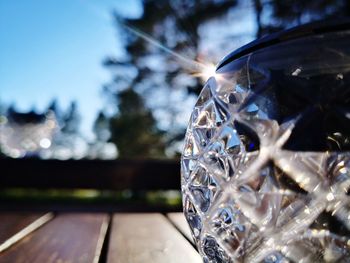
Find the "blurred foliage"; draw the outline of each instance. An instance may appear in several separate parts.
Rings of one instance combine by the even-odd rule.
[[[114,94],[117,98],[124,90],[141,92],[146,101],[151,101],[151,109],[154,113],[161,108],[159,100],[167,101],[166,105],[161,109],[168,118],[170,123],[163,134],[155,131],[155,124],[150,110],[145,107],[135,115],[128,113],[135,107],[135,102],[125,101],[119,107],[118,117],[112,118],[111,127],[112,141],[116,143],[122,155],[127,152],[127,157],[146,156],[154,156],[154,150],[159,155],[164,147],[159,147],[159,141],[165,141],[168,148],[173,144],[183,140],[184,134],[184,129],[175,119],[180,112],[178,103],[172,103],[170,99],[159,97],[157,90],[163,90],[171,98],[175,92],[181,89],[186,91],[187,97],[200,92],[202,85],[199,77],[188,77],[190,72],[185,70],[189,65],[185,65],[175,59],[179,55],[189,60],[201,62],[209,59],[203,52],[204,39],[200,32],[214,24],[218,27],[230,27],[234,24],[226,24],[231,10],[238,8],[243,1],[216,1],[212,0],[192,1],[188,0],[166,1],[146,0],[142,2],[143,8],[143,14],[137,18],[125,18],[115,15],[116,20],[124,35],[124,45],[127,56],[121,60],[110,56],[103,62],[106,67],[113,70],[113,83],[106,87],[109,94]],[[252,0],[247,7],[252,9],[255,15],[256,30],[256,37],[316,20],[348,17],[350,13],[350,2],[345,0],[312,0],[308,1],[298,0]],[[225,42],[230,43],[228,34]],[[242,20],[246,13],[241,12]],[[155,149],[151,151],[153,144]]]
[[[70,105],[66,113],[64,114],[63,119],[64,125],[62,128],[62,132],[66,134],[72,135],[79,134],[80,118],[78,111],[77,103],[74,100]]]
[[[25,158],[60,159],[60,160],[90,158],[93,159],[112,159],[116,158],[116,146],[107,142],[110,136],[109,127],[109,119],[103,114],[97,119],[98,123],[94,130],[96,134],[96,138],[93,142],[89,142],[80,131],[80,121],[81,119],[77,103],[73,100],[67,108],[62,110],[59,105],[58,101],[54,98],[43,111],[39,112],[34,109],[28,112],[21,112],[16,109],[15,105],[11,105],[7,108],[3,106],[1,107],[0,122],[0,157]],[[104,123],[101,117],[105,117]]]
[[[198,94],[202,86],[202,80],[198,77],[189,77],[190,72],[186,69],[191,68],[199,58],[201,39],[198,29],[205,23],[223,17],[236,5],[236,1],[213,1],[209,0],[195,1],[182,0],[174,1],[161,1],[147,0],[142,2],[143,8],[143,14],[138,18],[124,18],[116,15],[115,19],[124,36],[124,46],[127,56],[121,59],[110,57],[104,61],[104,65],[112,71],[114,81],[105,87],[105,92],[117,98],[118,111],[116,117],[111,118],[111,141],[116,143],[120,156],[135,157],[160,157],[165,155],[165,149],[182,140],[184,136],[186,120],[178,120],[178,116],[183,109],[182,101],[192,94]],[[145,32],[160,45],[164,47],[160,49],[134,34],[130,29],[131,27],[140,32]],[[189,65],[184,65],[173,59],[174,52],[194,63]],[[159,119],[153,117],[152,112],[156,112],[166,124],[165,132],[160,132]],[[140,93],[147,104],[138,105],[142,100],[136,95]],[[175,100],[181,94],[184,99]],[[170,54],[166,49],[171,50]]]
[[[123,158],[138,157],[147,157],[158,158],[164,156],[165,145],[162,138],[162,132],[157,128],[155,119],[154,119],[151,111],[145,107],[142,97],[132,89],[130,88],[117,93],[119,103],[118,105],[119,111],[117,115],[111,118],[110,126],[111,130],[111,141],[115,143],[118,146],[119,156]]]
[[[123,17],[115,13],[116,28],[122,36],[125,56],[118,57],[110,56],[104,59],[103,64],[111,72],[112,80],[104,86],[104,92],[109,100],[109,109],[98,113],[93,129],[96,138],[94,142],[88,143],[79,132],[80,118],[77,104],[73,101],[67,110],[61,110],[56,99],[49,104],[46,112],[54,112],[60,130],[53,139],[51,148],[69,158],[112,158],[116,156],[111,143],[117,144],[120,157],[131,158],[154,158],[179,156],[180,144],[183,140],[187,122],[186,115],[203,86],[203,80],[197,75],[196,63],[217,62],[222,55],[222,50],[231,49],[244,32],[234,33],[241,20],[248,24],[254,19],[256,30],[254,37],[260,37],[270,33],[313,21],[348,18],[350,14],[350,1],[346,0],[230,0],[177,0],[171,1],[145,0],[142,3],[143,14],[136,18]],[[14,105],[7,107],[0,103],[0,115],[16,113]],[[66,159],[54,154],[47,157]],[[83,151],[76,151],[85,147]],[[214,32],[210,36],[209,31]]]
[[[47,189],[45,190],[14,188],[4,189],[0,192],[0,201],[8,203],[34,204],[38,203],[42,204],[59,205],[65,204],[70,205],[82,205],[86,204],[89,205],[108,204],[113,205],[124,204],[132,206],[137,205],[160,206],[178,208],[181,206],[181,195],[180,191],[171,190],[165,191],[147,191],[133,192],[127,189],[122,191],[110,191],[104,190],[82,189],[69,190],[61,189]]]
[[[98,114],[93,126],[93,130],[96,137],[96,140],[99,141],[106,142],[110,137],[110,130],[109,119],[103,111],[100,111]]]
[[[348,18],[350,15],[350,1],[346,0],[310,0],[306,1],[300,0],[274,0],[270,1],[258,0],[253,0],[254,4],[256,16],[257,29],[257,37],[261,37],[263,35],[275,32],[295,26],[318,20],[338,20],[344,18]]]

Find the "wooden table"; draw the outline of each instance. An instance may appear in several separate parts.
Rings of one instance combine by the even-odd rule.
[[[0,263],[54,263],[97,263],[106,262],[111,263],[184,262],[203,262],[194,247],[187,223],[181,213],[162,214],[158,213],[118,213],[113,215],[92,213],[61,213],[57,214],[49,213],[1,213],[0,214]]]

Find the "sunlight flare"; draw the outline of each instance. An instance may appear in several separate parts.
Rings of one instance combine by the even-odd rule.
[[[182,63],[184,69],[189,71],[193,77],[199,77],[204,83],[209,77],[215,76],[216,72],[216,67],[214,63],[202,62],[195,60],[190,59],[170,49],[151,36],[132,26],[122,23],[122,24],[128,31],[137,36],[141,38],[145,41],[155,46],[178,59],[180,63]]]
[[[198,72],[194,72],[192,75],[196,77],[200,77],[203,82],[207,81],[210,77],[215,77],[216,75],[216,67],[213,63],[209,63],[205,65],[204,65],[202,69]]]

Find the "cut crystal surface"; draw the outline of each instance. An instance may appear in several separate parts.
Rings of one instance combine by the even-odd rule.
[[[350,262],[350,49],[350,30],[310,36],[287,41],[260,49],[223,65],[206,83],[194,108],[187,131],[181,165],[184,214],[190,226],[196,244],[205,262]]]

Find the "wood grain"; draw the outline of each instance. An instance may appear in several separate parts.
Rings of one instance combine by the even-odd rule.
[[[52,262],[79,263],[88,262],[97,263],[100,255],[108,224],[108,215],[104,214],[60,214],[52,220],[36,231],[24,238],[9,249],[0,254],[0,263],[10,263],[41,263],[43,262],[48,263]]]
[[[0,230],[0,253],[7,249],[8,249],[16,243],[48,222],[54,217],[53,213],[40,214],[18,213],[2,213],[0,216],[0,223],[1,221]]]
[[[169,219],[184,236],[193,244],[194,244],[193,238],[191,232],[191,231],[183,213],[168,213],[167,216]]]
[[[43,213],[7,213],[4,212],[0,213],[0,244],[7,240],[9,238],[14,235],[27,226],[32,223],[43,215],[45,214]]]
[[[107,263],[138,263],[151,262],[155,263],[164,262],[170,263],[185,262],[198,263],[202,261],[199,255],[191,245],[163,215],[159,214],[115,214],[113,218],[113,222],[110,241],[109,245]]]

